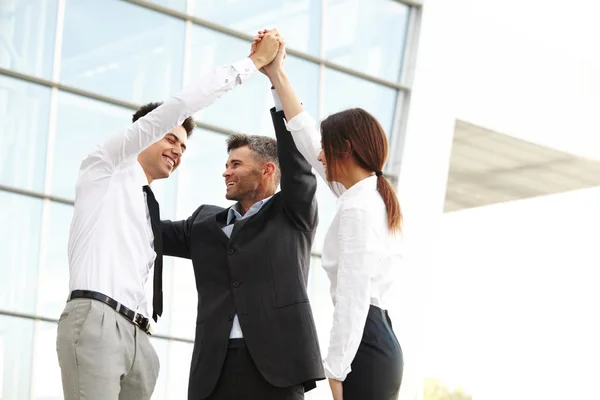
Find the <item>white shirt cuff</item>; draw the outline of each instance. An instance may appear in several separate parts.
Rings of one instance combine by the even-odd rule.
[[[315,121],[311,115],[306,111],[304,111],[292,118],[291,120],[287,121],[284,120],[286,127],[290,132],[294,131],[298,131],[303,129],[308,126],[315,126]]]
[[[344,381],[349,373],[352,371],[351,366],[347,366],[346,370],[341,373],[335,373],[328,365],[326,360],[323,361],[324,371],[326,378],[333,379],[340,381]]]
[[[276,90],[272,88],[271,90],[275,106],[276,111],[282,111],[283,109],[281,102],[281,101]]]
[[[232,67],[239,73],[239,77],[242,84],[258,72],[254,63],[250,58],[245,58],[239,61],[232,64]]]

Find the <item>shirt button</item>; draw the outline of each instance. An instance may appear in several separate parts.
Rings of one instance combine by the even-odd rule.
[[[225,83],[228,83],[230,81],[227,79],[225,79]]]
[[[235,252],[234,249],[229,249],[228,252],[229,255],[235,254],[233,253]]]
[[[245,72],[249,72],[249,69],[247,68],[246,67]]]
[[[232,285],[234,288],[238,288],[240,284],[238,281],[234,281],[232,284]]]

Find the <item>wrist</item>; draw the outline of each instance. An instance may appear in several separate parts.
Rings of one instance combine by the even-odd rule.
[[[281,84],[287,82],[288,80],[287,74],[282,69],[278,69],[269,75],[269,78],[271,82],[273,88],[277,89]]]
[[[268,64],[266,59],[265,58],[265,57],[255,54],[253,54],[250,58],[253,62],[254,63],[257,70],[261,69],[263,67]]]

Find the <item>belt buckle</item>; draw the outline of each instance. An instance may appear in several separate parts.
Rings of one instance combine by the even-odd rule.
[[[146,333],[150,335],[152,334],[149,319],[148,319],[141,314],[137,313],[135,313],[134,317],[132,322]],[[144,321],[145,319],[145,324],[143,323]]]

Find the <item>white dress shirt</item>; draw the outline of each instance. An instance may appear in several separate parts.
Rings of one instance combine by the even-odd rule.
[[[387,222],[387,212],[384,201],[377,189],[377,176],[370,176],[344,191],[338,198],[337,211],[326,235],[322,253],[322,265],[326,272],[331,283],[330,292],[334,306],[333,321],[327,355],[324,361],[325,376],[343,381],[351,370],[351,364],[356,354],[361,341],[370,304],[387,310],[386,300],[391,288],[402,257],[400,239],[389,232]],[[299,151],[322,178],[326,180],[324,168],[317,158],[320,151],[320,134],[316,127],[315,120],[305,111],[286,122]],[[335,187],[331,187],[334,193],[338,192]]]
[[[139,153],[157,141],[188,117],[211,104],[224,94],[247,80],[257,72],[255,64],[248,58],[232,64],[219,67],[201,77],[197,83],[189,87],[128,127],[95,147],[82,162],[76,188],[74,213],[70,229],[68,248],[70,275],[69,290],[93,290],[111,297],[127,307],[148,317],[151,315],[151,290],[147,290],[146,283],[153,270],[155,255],[153,244],[154,240],[143,186],[149,183],[137,158]]]
[[[237,203],[230,208],[229,207],[227,218],[227,225],[222,228],[223,231],[229,239],[233,230],[235,221],[248,218],[259,212],[263,205],[267,203],[271,198],[271,196],[253,204],[247,212],[242,216],[239,210],[239,203]],[[232,327],[230,331],[230,339],[243,338],[243,335],[237,314],[235,314]]]

